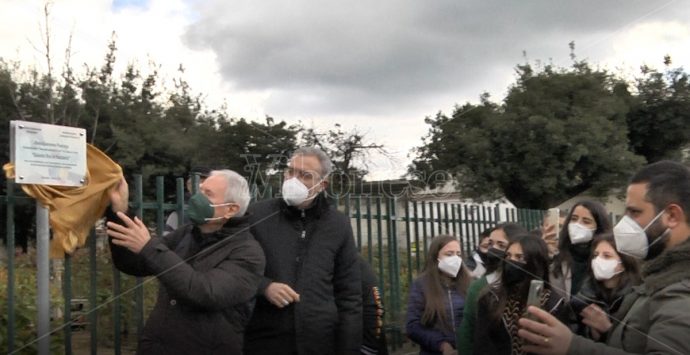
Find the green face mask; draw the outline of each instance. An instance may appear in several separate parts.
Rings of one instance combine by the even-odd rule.
[[[203,225],[209,221],[224,218],[222,217],[213,217],[215,212],[215,207],[230,205],[234,203],[212,204],[206,196],[200,193],[196,193],[189,199],[187,214],[192,223],[196,225]]]

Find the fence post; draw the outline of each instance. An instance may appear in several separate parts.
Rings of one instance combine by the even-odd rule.
[[[391,198],[386,198],[386,227],[387,237],[388,259],[388,264],[389,272],[388,272],[390,287],[389,297],[390,301],[389,305],[392,312],[390,319],[391,319],[392,323],[397,324],[398,316],[397,307],[397,296],[395,288],[395,275],[400,271],[396,268],[395,261],[395,254],[396,254],[393,230],[392,226],[395,222],[392,214],[391,203]],[[393,349],[397,349],[397,340],[395,334],[398,332],[394,330]]]
[[[49,287],[50,270],[49,269],[49,211],[36,199],[36,215],[37,253],[36,257],[37,267],[37,274],[36,278],[37,284],[37,307],[38,319],[37,317],[38,353],[41,355],[50,353],[50,310]]]
[[[162,237],[164,231],[165,225],[164,194],[164,176],[157,176],[156,179],[156,232],[158,237]],[[184,223],[180,220],[178,220],[178,225],[182,225]]]
[[[407,274],[408,284],[408,288],[412,283],[412,255],[411,244],[410,237],[411,239],[410,226],[410,214],[409,201],[405,200],[405,219],[406,241],[406,249],[408,270]]]
[[[367,243],[368,241],[367,249],[367,256],[369,264],[373,267],[372,246],[372,225],[371,202],[371,196],[367,196]]]
[[[97,242],[96,238],[97,236],[94,229],[92,229],[89,238],[89,257],[90,271],[89,275],[90,281],[89,306],[89,321],[91,354],[96,355],[97,351],[97,310],[96,306],[97,298]]]
[[[377,195],[376,200],[376,209],[377,233],[378,261],[379,277],[380,289],[382,292],[382,299],[385,299],[385,282],[384,275],[385,277],[384,268],[383,240],[382,222],[381,197]]]
[[[418,205],[417,201],[413,201],[414,219],[415,241],[416,268],[417,272],[421,269],[420,244],[419,232],[418,209]]]
[[[185,189],[184,182],[184,178],[176,178],[176,211],[178,219],[178,226],[183,224],[185,218],[184,213],[185,215],[184,206],[185,203],[184,198]]]
[[[143,316],[143,278],[140,277],[136,277],[136,286],[134,294],[135,298],[135,315],[137,334],[137,338],[142,334],[144,321]],[[140,220],[143,220],[143,188],[142,175],[135,175],[135,194],[136,214]]]
[[[111,263],[113,275],[113,295],[115,298],[113,309],[113,325],[114,347],[114,355],[121,355],[121,315],[122,311],[121,302],[121,276],[119,270]]]
[[[361,196],[357,196],[355,201],[356,203],[356,216],[355,214],[356,222],[356,239],[358,251],[361,253],[362,248],[361,221]]]
[[[65,254],[64,257],[63,291],[64,306],[64,330],[64,350],[66,355],[71,355],[72,353],[71,329],[72,325],[71,312],[71,302],[72,296],[71,287],[71,258],[69,254]]]
[[[8,256],[7,279],[8,290],[7,294],[8,298],[7,303],[8,327],[7,331],[8,351],[10,353],[14,352],[15,326],[14,293],[15,289],[14,274],[14,255],[15,244],[14,215],[14,208],[15,204],[14,191],[14,182],[9,179],[6,180],[7,195],[6,197],[7,201],[6,205],[7,207],[6,224]]]
[[[422,200],[421,204],[422,214],[422,236],[423,252],[422,256],[426,261],[427,247],[427,242],[426,225],[427,221],[426,214],[426,202]],[[433,227],[432,225],[432,229],[433,231]],[[418,248],[418,252],[419,254],[419,250]]]

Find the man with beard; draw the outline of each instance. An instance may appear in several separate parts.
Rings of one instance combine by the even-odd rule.
[[[617,313],[613,316],[606,332],[606,343],[600,343],[572,334],[569,328],[539,308],[530,307],[529,312],[537,318],[538,322],[524,318],[520,320],[519,336],[533,344],[524,346],[525,351],[541,354],[658,354],[665,353],[690,354],[690,344],[688,337],[690,326],[690,247],[690,170],[682,164],[669,161],[661,161],[644,167],[633,176],[627,190],[626,203],[626,214],[613,230],[618,252],[646,260],[643,269],[643,284],[635,288],[623,301]],[[600,323],[605,325],[609,319],[602,313]]]

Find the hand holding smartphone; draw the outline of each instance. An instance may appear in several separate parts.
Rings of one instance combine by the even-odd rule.
[[[560,238],[559,237],[560,229],[561,228],[560,223],[560,212],[559,208],[552,208],[547,210],[547,215],[548,213],[547,222],[549,226],[555,226],[556,239]]]
[[[526,311],[529,306],[533,306],[541,308],[541,297],[543,292],[544,284],[544,280],[531,280],[526,306],[525,310],[526,314],[525,317],[537,321],[535,317]]]

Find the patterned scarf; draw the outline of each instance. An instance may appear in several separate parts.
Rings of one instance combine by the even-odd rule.
[[[503,312],[502,319],[506,327],[511,339],[511,355],[521,355],[525,354],[522,350],[523,340],[518,334],[519,327],[518,320],[525,314],[526,310],[525,303],[512,296],[507,301]],[[546,289],[541,295],[540,300],[541,307],[543,308],[550,296],[550,290]]]

